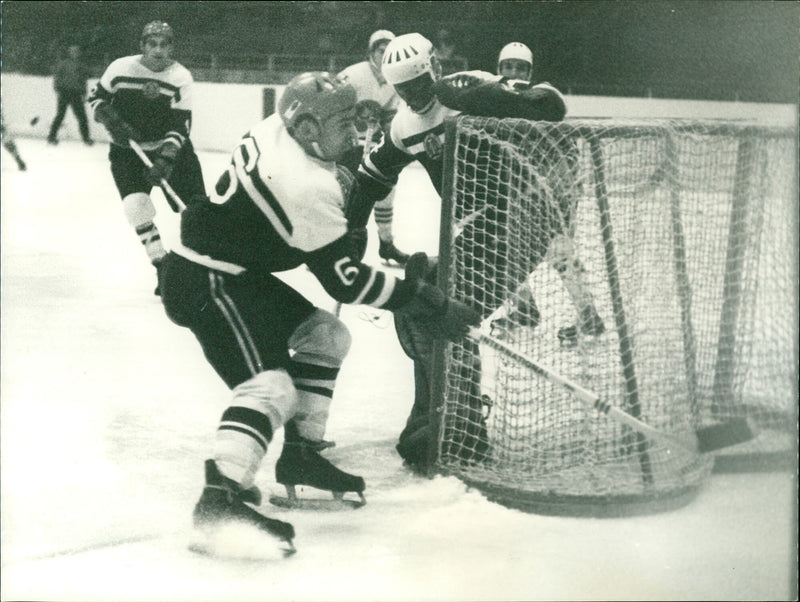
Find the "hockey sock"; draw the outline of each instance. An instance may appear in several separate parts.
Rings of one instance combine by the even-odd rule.
[[[327,312],[317,310],[297,328],[290,338],[289,345],[295,352],[288,369],[297,392],[297,413],[294,418],[301,436],[312,441],[321,441],[324,436],[330,406],[337,377],[343,360],[350,348],[351,338],[346,326],[338,318]]]
[[[221,473],[238,483],[245,489],[249,488],[272,439],[275,428],[284,424],[296,411],[297,397],[289,376],[285,370],[270,370],[259,374],[234,388],[234,396],[230,406],[224,411],[216,433],[213,457]]]
[[[290,370],[297,393],[298,405],[294,419],[301,437],[313,441],[321,441],[324,437],[327,422],[336,379],[339,371],[338,367],[331,367],[305,362],[301,357],[299,362],[296,355],[290,365]]]
[[[564,235],[557,235],[552,242],[549,250],[551,264],[559,274],[579,314],[593,306],[593,298],[583,280],[584,268],[577,256],[572,241]]]
[[[156,264],[161,261],[166,254],[158,229],[153,221],[156,211],[151,199],[146,193],[138,192],[126,196],[123,200],[123,207],[127,220],[134,228],[152,263]]]
[[[393,225],[393,196],[391,195],[383,200],[375,203],[373,211],[380,241],[393,242],[393,235],[392,231]]]

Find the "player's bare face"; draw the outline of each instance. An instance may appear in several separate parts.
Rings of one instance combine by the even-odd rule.
[[[331,161],[338,161],[357,144],[357,131],[355,127],[355,109],[337,113],[325,120],[320,127],[319,146],[324,158]]]
[[[380,67],[385,50],[389,43],[389,40],[377,43],[371,53],[371,60],[374,65]]]
[[[532,73],[532,69],[530,64],[524,61],[516,59],[508,59],[501,62],[499,66],[499,75],[516,80],[523,80],[529,83]]]
[[[434,99],[433,86],[433,78],[426,73],[416,78],[411,80],[394,86],[399,97],[415,112],[421,112],[427,108]]]
[[[141,43],[142,57],[141,61],[143,65],[152,71],[158,72],[162,71],[172,64],[172,57],[173,45],[171,39],[165,36],[159,35],[153,35],[148,37]]]

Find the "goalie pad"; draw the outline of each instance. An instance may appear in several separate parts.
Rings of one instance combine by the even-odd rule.
[[[414,360],[415,399],[404,429],[401,433],[395,449],[412,470],[423,472],[435,459],[431,444],[436,432],[435,426],[431,421],[430,395],[431,369],[433,357],[433,338],[430,326],[425,320],[413,315],[395,314],[395,327],[401,346],[408,357]],[[488,450],[488,437],[484,415],[485,404],[480,394],[480,362],[477,345],[467,341],[465,352],[470,357],[468,373],[461,376],[470,379],[470,393],[467,406],[461,409],[455,420],[456,432],[444,435],[451,440],[445,445],[444,452],[454,455],[466,462],[483,461]],[[409,261],[406,269],[434,287],[437,273],[435,259],[430,260],[422,254],[415,254]]]

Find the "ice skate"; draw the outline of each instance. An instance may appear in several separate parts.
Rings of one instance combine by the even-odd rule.
[[[590,336],[599,336],[605,332],[605,326],[602,320],[598,314],[593,304],[581,310],[580,323],[580,330],[582,334]],[[578,325],[574,325],[562,328],[558,332],[558,338],[561,345],[570,347],[577,345],[578,339]]]
[[[535,301],[532,297],[530,300],[518,303],[506,316],[499,317],[491,322],[491,332],[492,336],[502,337],[507,336],[514,328],[525,327],[534,329],[538,326],[541,316]]]
[[[388,241],[380,240],[379,247],[379,255],[384,261],[386,265],[391,265],[391,261],[395,261],[398,265],[403,266],[408,262],[409,255],[401,251],[394,245],[393,241]]]
[[[249,539],[252,547],[258,546],[252,542],[257,542],[260,536],[265,534],[284,543],[280,550],[285,555],[296,552],[292,541],[295,535],[293,526],[289,523],[266,517],[246,504],[260,505],[261,494],[256,487],[244,490],[237,483],[221,474],[214,460],[207,460],[205,465],[206,485],[193,513],[193,524],[204,537],[190,546],[191,551],[213,555],[235,555],[221,549],[227,547],[236,548],[235,540]],[[241,553],[241,544],[236,552]],[[259,545],[263,548],[263,537]]]
[[[319,443],[301,438],[295,425],[290,421],[285,428],[285,438],[282,453],[276,464],[276,481],[286,487],[287,497],[271,496],[270,503],[284,507],[323,510],[335,510],[343,507],[356,508],[364,505],[366,501],[363,492],[366,486],[362,477],[347,473],[337,468],[329,461],[321,456]],[[330,491],[333,495],[333,500],[304,498],[298,497],[296,487],[303,485],[317,489]],[[344,493],[355,492],[360,496],[358,500],[344,499]]]

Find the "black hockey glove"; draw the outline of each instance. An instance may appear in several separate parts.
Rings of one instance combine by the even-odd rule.
[[[114,142],[123,146],[128,146],[128,141],[131,139],[138,142],[142,139],[139,132],[120,117],[118,113],[110,104],[105,103],[99,105],[95,111],[95,120],[105,126]]]
[[[427,256],[423,253],[416,253],[408,260],[405,277],[408,282],[416,282],[417,290],[415,295],[407,305],[399,309],[397,313],[408,316],[423,323],[429,329],[432,336],[439,339],[444,339],[455,342],[467,335],[471,326],[478,326],[480,322],[480,315],[477,311],[458,301],[448,298],[439,288],[424,281],[424,277],[428,270],[428,263]]]
[[[356,127],[359,132],[367,131],[370,124],[374,126],[379,125],[381,112],[381,107],[375,100],[362,100],[356,104],[355,111],[356,111],[355,122]]]
[[[147,176],[150,183],[155,186],[159,185],[162,179],[169,180],[179,148],[174,144],[168,142],[161,145],[156,156],[153,160],[153,165],[148,170]]]

